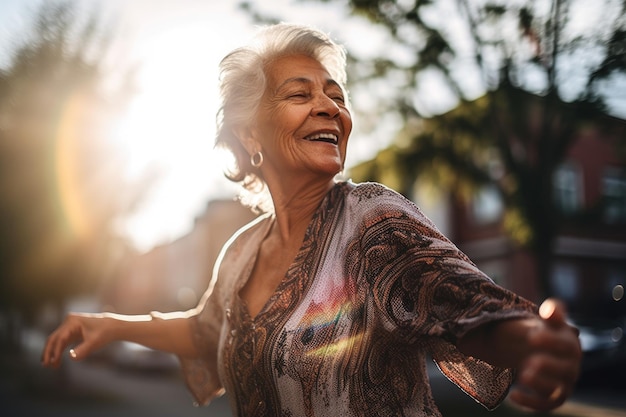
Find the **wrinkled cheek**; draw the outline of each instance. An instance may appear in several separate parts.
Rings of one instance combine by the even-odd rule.
[[[341,167],[341,169],[344,169],[347,155],[348,143],[348,141],[346,141],[341,145],[340,149]]]

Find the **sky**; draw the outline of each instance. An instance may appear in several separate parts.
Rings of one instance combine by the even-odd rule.
[[[234,198],[237,187],[223,177],[221,161],[224,156],[213,150],[215,127],[218,63],[229,51],[247,42],[253,35],[256,28],[249,16],[236,8],[237,1],[187,0],[77,0],[79,8],[90,12],[95,6],[104,20],[116,19],[113,57],[142,63],[137,77],[138,91],[125,118],[118,129],[116,137],[128,163],[126,168],[129,179],[137,178],[147,171],[158,172],[156,183],[150,190],[145,200],[134,214],[120,223],[120,231],[140,250],[145,251],[178,238],[190,230],[196,217],[201,214],[210,199]],[[350,32],[355,40],[368,36],[367,48],[359,41],[349,47],[366,54],[384,46],[384,42],[369,25],[357,19],[346,20],[346,14],[340,6],[282,0],[264,0],[256,2],[261,10],[272,12],[289,21],[315,25],[332,34],[341,26],[343,33]],[[1,54],[8,49],[10,36],[28,25],[29,11],[34,10],[45,0],[0,0],[0,63],[7,58]],[[373,155],[382,143],[370,147],[354,146],[357,150],[349,161],[362,160]]]

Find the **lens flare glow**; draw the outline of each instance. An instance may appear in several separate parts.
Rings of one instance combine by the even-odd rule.
[[[80,173],[77,165],[78,145],[78,140],[76,132],[76,120],[80,119],[85,103],[80,96],[75,95],[69,99],[62,112],[62,116],[55,137],[56,142],[54,154],[57,188],[64,217],[72,233],[77,236],[83,236],[89,233],[89,222],[84,205],[80,198],[80,191],[78,193]]]

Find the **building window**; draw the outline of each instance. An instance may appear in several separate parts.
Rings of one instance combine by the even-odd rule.
[[[574,164],[566,163],[558,167],[555,172],[553,179],[555,203],[558,209],[564,214],[573,214],[581,209],[583,198],[583,190],[580,170]]]
[[[602,181],[604,203],[604,218],[607,223],[626,223],[626,175],[623,170],[616,168],[608,168],[605,172]]]
[[[552,267],[551,282],[552,288],[556,296],[566,301],[575,301],[579,294],[580,288],[580,281],[579,272],[575,265],[567,263],[562,263],[558,262]]]
[[[486,224],[496,222],[501,218],[504,208],[502,200],[496,186],[492,185],[481,188],[474,197],[472,207],[474,220],[479,224]]]

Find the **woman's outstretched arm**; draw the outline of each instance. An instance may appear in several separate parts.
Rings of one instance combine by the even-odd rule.
[[[46,342],[42,356],[42,365],[55,368],[60,366],[63,354],[67,348],[71,348],[69,352],[70,357],[75,360],[82,360],[95,351],[114,341],[126,341],[138,343],[147,347],[179,355],[185,357],[195,357],[197,352],[189,325],[189,318],[192,312],[179,312],[175,313],[154,313],[150,315],[123,315],[111,313],[86,314],[76,313],[70,313],[59,327],[51,333]]]

